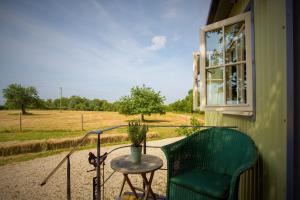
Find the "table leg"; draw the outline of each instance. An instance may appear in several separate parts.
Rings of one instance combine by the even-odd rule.
[[[131,183],[129,179],[127,174],[124,174],[124,176],[127,182],[130,187],[136,198],[137,200],[138,198],[138,196],[135,190],[135,189]]]
[[[152,189],[152,187],[151,187],[154,175],[154,172],[155,171],[151,172],[150,177],[148,184],[149,184],[149,189],[150,193],[153,197],[154,200],[156,200],[156,198],[155,194]]]
[[[148,197],[149,193],[150,193],[154,200],[156,200],[156,197],[151,187],[152,181],[153,181],[154,171],[152,171],[150,175],[150,177],[149,181],[148,181],[145,173],[141,174],[143,179],[145,183],[146,189],[144,199],[146,200]]]
[[[149,190],[147,178],[145,173],[141,174],[141,175],[143,179],[144,187],[145,188],[144,193],[144,199],[146,200],[147,199],[149,194]]]
[[[123,180],[121,188],[119,195],[119,197],[121,197],[125,183],[126,179],[124,175]]]

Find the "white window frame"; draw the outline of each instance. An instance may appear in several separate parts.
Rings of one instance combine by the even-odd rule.
[[[199,98],[200,98],[199,93],[199,85],[200,79],[199,81],[200,67],[200,53],[198,52],[194,52],[193,55],[193,110],[196,111],[200,111]]]
[[[241,115],[248,116],[252,116],[254,111],[253,106],[253,82],[254,84],[253,77],[252,48],[251,35],[252,26],[251,19],[251,12],[247,12],[240,15],[236,16],[208,25],[204,27],[200,30],[200,111],[219,111],[225,114]],[[246,69],[247,91],[246,89],[247,95],[247,100],[246,104],[226,104],[226,100],[223,105],[207,105],[206,98],[206,66],[205,62],[206,58],[206,52],[205,33],[219,28],[223,28],[223,37],[225,35],[224,31],[224,27],[230,25],[237,23],[242,21],[246,22],[245,23],[245,31]],[[224,91],[224,95],[226,99],[225,68],[227,67],[224,67],[223,77]],[[221,65],[223,66],[229,65],[225,63]],[[225,37],[222,41],[225,42]],[[225,62],[225,59],[222,60]]]

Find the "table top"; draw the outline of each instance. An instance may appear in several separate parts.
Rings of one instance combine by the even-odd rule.
[[[111,168],[116,171],[126,174],[136,174],[147,173],[158,169],[162,167],[163,163],[162,159],[156,156],[146,154],[142,154],[141,161],[141,163],[137,164],[133,163],[130,155],[125,155],[114,158],[111,162]]]

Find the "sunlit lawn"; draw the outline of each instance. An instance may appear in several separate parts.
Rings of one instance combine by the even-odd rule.
[[[110,112],[64,111],[30,110],[31,114],[22,116],[22,132],[19,131],[19,111],[0,111],[0,146],[7,143],[7,142],[16,144],[32,140],[40,140],[57,139],[81,137],[88,131],[95,130],[122,124],[127,124],[129,120],[135,120],[139,119],[139,116],[127,116],[121,115],[116,112]],[[150,124],[167,125],[181,125],[190,123],[191,114],[166,113],[165,115],[157,115],[145,116],[146,123]],[[10,156],[0,157],[0,166],[6,164],[30,160],[35,158],[48,156],[69,150],[68,148],[66,149],[60,149],[42,152],[30,153]],[[148,132],[158,133],[160,139],[178,136],[174,128],[163,128],[151,127]],[[128,128],[124,127],[110,131],[104,134],[126,134]],[[202,122],[205,116],[198,114],[192,114],[195,116]],[[84,131],[81,130],[81,116],[83,115]],[[81,149],[94,148],[94,145],[86,145],[88,146],[80,147]],[[104,145],[111,145],[115,144],[128,143],[127,141]]]
[[[22,133],[19,129],[19,111],[0,111],[0,142],[34,140],[53,139],[77,137],[83,136],[88,131],[100,129],[107,127],[123,124],[127,124],[129,120],[135,120],[139,119],[139,116],[129,116],[121,115],[116,112],[106,112],[84,111],[64,111],[30,110],[31,115],[22,115]],[[166,113],[165,115],[156,114],[149,116],[144,116],[148,124],[173,125],[189,124],[191,114]],[[159,134],[161,138],[174,137],[177,135],[174,128],[150,128],[149,132],[155,132]],[[109,132],[106,134],[111,134],[126,133],[126,128],[120,128]],[[81,121],[81,117],[83,114],[83,126],[84,130],[82,132]],[[203,115],[195,115],[201,120],[203,120]]]

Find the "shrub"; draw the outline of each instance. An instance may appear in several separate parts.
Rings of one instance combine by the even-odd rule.
[[[175,130],[178,134],[179,135],[184,136],[188,136],[197,131],[201,130],[201,128],[199,127],[194,127],[190,128],[186,127],[180,127]],[[203,122],[202,124],[195,116],[192,116],[190,120],[190,124],[193,126],[203,126]]]

